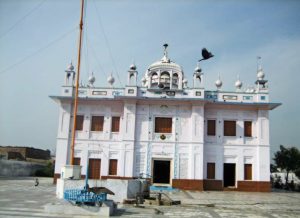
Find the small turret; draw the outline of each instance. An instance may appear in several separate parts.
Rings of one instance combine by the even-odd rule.
[[[130,65],[128,72],[128,79],[127,86],[137,86],[137,75],[138,73],[136,69],[137,69],[136,65],[134,63]]]
[[[72,63],[72,61],[67,67],[66,71],[65,69],[66,74],[65,79],[65,84],[66,86],[73,85],[74,85],[75,79],[75,74],[74,67]],[[70,80],[70,76],[72,76],[72,79],[71,84],[69,84]]]
[[[255,83],[257,85],[256,90],[258,92],[268,92],[268,80],[263,79],[265,78],[265,74],[262,68],[261,63],[256,64],[258,65],[257,70],[257,79]],[[261,57],[258,57],[258,63],[261,59]]]
[[[199,62],[197,62],[197,65],[194,71],[193,78],[193,88],[200,88],[204,85],[202,83],[203,79],[203,74],[201,68],[199,66]]]

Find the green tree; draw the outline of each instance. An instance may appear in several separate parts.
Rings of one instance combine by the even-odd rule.
[[[280,145],[280,150],[276,152],[274,157],[273,160],[275,161],[276,167],[286,172],[286,178],[285,176],[286,184],[288,184],[288,176],[290,172],[296,172],[300,167],[300,151],[295,147],[293,147],[287,148],[282,145]]]

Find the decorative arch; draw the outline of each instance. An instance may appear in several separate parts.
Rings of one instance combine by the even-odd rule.
[[[159,78],[157,73],[155,72],[153,72],[151,76],[151,87],[154,87],[158,85]]]
[[[160,82],[164,84],[169,84],[170,82],[170,76],[169,72],[165,71],[163,73],[162,71],[160,78]]]

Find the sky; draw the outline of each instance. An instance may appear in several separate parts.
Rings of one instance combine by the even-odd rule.
[[[163,54],[163,43],[169,43],[169,57],[183,67],[185,75],[192,85],[192,75],[197,62],[201,57],[201,51],[204,46],[214,54],[214,58],[201,63],[201,67],[205,78],[205,88],[215,90],[214,83],[219,73],[223,83],[222,90],[233,91],[238,74],[244,87],[253,86],[256,79],[257,56],[262,57],[261,63],[269,83],[271,102],[282,102],[281,106],[270,112],[270,128],[271,152],[277,151],[279,144],[300,147],[299,135],[300,131],[300,92],[297,87],[300,83],[300,1],[292,0],[281,1],[277,0],[248,0],[244,1],[232,0],[219,1],[215,0],[203,1],[182,0],[174,1],[141,1],[117,0],[113,1],[87,0],[85,10],[85,18],[82,56],[81,79],[84,84],[92,71],[96,77],[95,86],[107,86],[107,77],[112,73],[116,79],[115,86],[125,86],[129,66],[134,62],[137,66],[140,80],[150,64],[160,59]],[[59,94],[64,81],[66,67],[72,61],[76,67],[77,61],[78,27],[80,12],[80,0],[68,0],[0,0],[0,145],[32,146],[53,151],[55,147],[58,122],[58,105],[48,97]]]

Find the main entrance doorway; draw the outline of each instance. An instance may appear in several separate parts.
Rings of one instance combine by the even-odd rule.
[[[236,164],[232,163],[224,163],[223,179],[224,187],[235,187],[235,178]]]
[[[153,179],[153,183],[166,184],[170,184],[170,169],[171,161],[169,160],[153,160],[153,175],[152,173]]]

